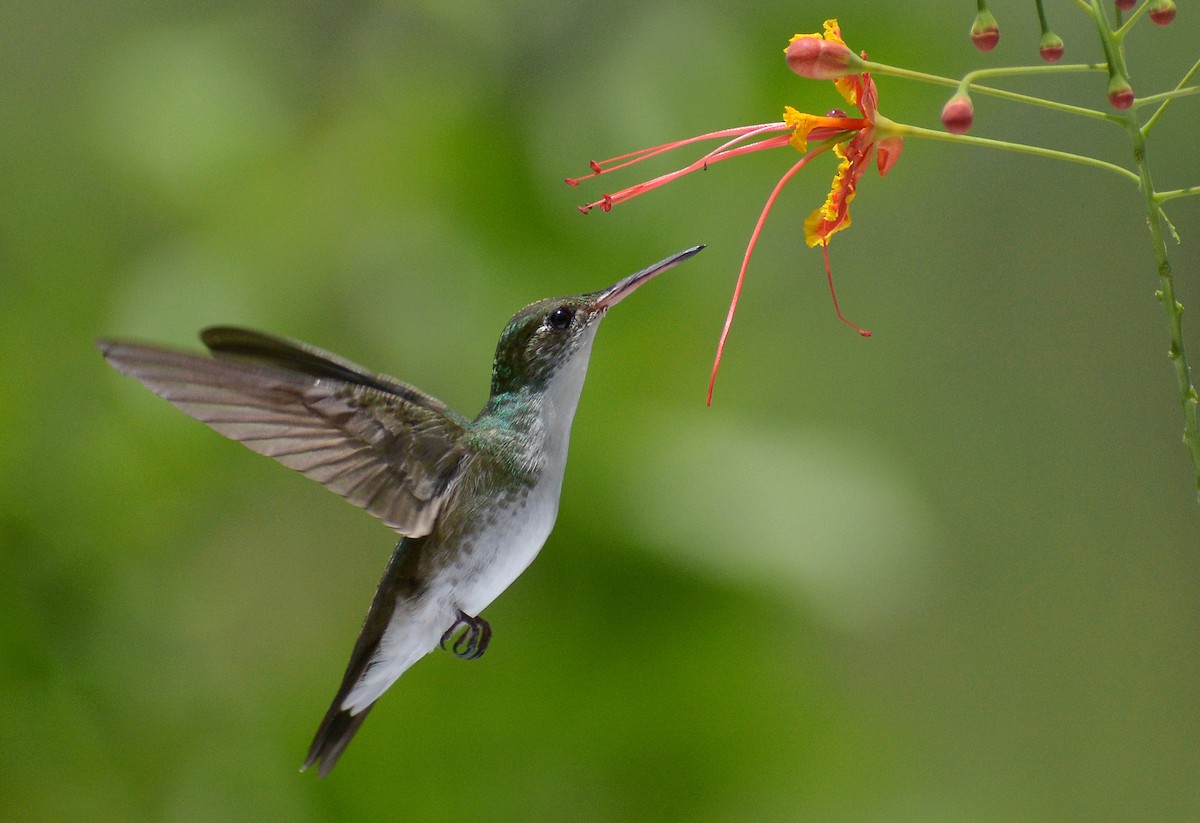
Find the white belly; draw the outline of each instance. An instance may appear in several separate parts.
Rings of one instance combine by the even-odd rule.
[[[475,536],[469,546],[462,547],[462,563],[444,570],[432,587],[435,598],[445,603],[454,612],[461,610],[472,616],[478,615],[517,579],[536,557],[552,531],[556,519],[562,479],[561,466],[553,477],[543,476],[538,484],[497,511],[493,524]]]

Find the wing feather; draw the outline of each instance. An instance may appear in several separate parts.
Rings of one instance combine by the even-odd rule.
[[[279,338],[236,329],[223,329],[208,342],[216,358],[133,343],[103,340],[97,343],[109,363],[217,432],[310,477],[376,517],[401,534],[418,537],[431,531],[442,501],[464,457],[465,420],[433,398],[388,376],[374,375],[341,358]]]

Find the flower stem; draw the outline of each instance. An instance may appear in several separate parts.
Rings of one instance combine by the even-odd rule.
[[[1155,192],[1146,155],[1146,134],[1176,95],[1172,94],[1164,100],[1145,126],[1139,126],[1133,109],[1121,116],[1131,142],[1139,185],[1147,206],[1147,218],[1160,286],[1156,295],[1164,309],[1170,340],[1168,355],[1174,368],[1184,419],[1183,440],[1190,454],[1193,465],[1197,494],[1200,501],[1200,424],[1197,417],[1198,395],[1187,360],[1182,329],[1182,304],[1176,299],[1172,268],[1169,260],[1163,226],[1166,221],[1160,204],[1171,196],[1183,196],[1191,192],[1187,189],[1172,192],[1166,197]],[[1090,0],[1101,43],[1109,65],[1110,90],[1114,81],[1128,79],[1123,43],[1124,36],[1150,5],[1144,1],[1124,24],[1113,30],[1100,0]],[[1176,86],[1176,91],[1182,90],[1200,66],[1196,64]]]
[[[1135,184],[1141,184],[1141,178],[1136,174],[1118,165],[1087,156],[1037,146],[966,135],[958,135],[889,121],[886,125],[888,132],[908,136],[993,148],[1075,163],[1101,169],[1118,175]],[[877,128],[884,124],[877,122]],[[879,116],[878,121],[885,120]]]
[[[1119,27],[1113,34],[1118,38],[1123,38],[1132,26],[1148,11],[1150,2],[1142,2],[1126,20],[1122,23],[1118,19]]]
[[[1197,185],[1171,191],[1155,193],[1154,198],[1157,205],[1179,197],[1200,195],[1200,185]]]
[[[1050,29],[1044,10],[1042,0],[1036,0],[1036,10],[1038,15],[1040,27],[1043,34],[1047,33]]]
[[[874,74],[880,74],[966,90],[999,98],[1120,124],[1124,122],[1118,116],[1110,113],[1063,103],[1020,93],[974,84],[973,78],[984,76],[1011,76],[1050,73],[1096,72],[1107,71],[1107,66],[1101,63],[1042,66],[1012,67],[979,70],[971,73],[959,80],[864,60],[864,68]]]
[[[1185,421],[1183,439],[1190,453],[1196,475],[1197,494],[1200,499],[1200,425],[1197,418],[1198,392],[1192,381],[1184,343],[1182,328],[1182,305],[1175,297],[1173,273],[1168,257],[1160,203],[1171,197],[1200,192],[1200,187],[1159,194],[1155,193],[1146,156],[1145,137],[1143,131],[1131,116],[1127,122],[1127,130],[1133,145],[1133,154],[1147,208],[1147,217],[1160,285],[1156,295],[1164,308],[1170,339],[1169,357],[1174,367]]]
[[[1142,136],[1146,136],[1174,99],[1174,96],[1166,98],[1159,107],[1141,128]],[[1192,79],[1200,69],[1200,60],[1197,60],[1176,86],[1176,91],[1181,91]]]
[[[1142,2],[1141,7],[1120,30],[1114,32],[1110,25],[1107,15],[1099,0],[1091,0],[1094,20],[1097,26],[1100,43],[1105,55],[1110,82],[1109,86],[1111,95],[1115,83],[1122,82],[1127,88],[1129,83],[1129,74],[1126,63],[1123,39],[1128,27],[1149,2]]]
[[[1136,98],[1133,104],[1134,108],[1168,102],[1177,98],[1189,96],[1200,93],[1200,86],[1191,86],[1193,87],[1178,88],[1171,91],[1149,96]]]

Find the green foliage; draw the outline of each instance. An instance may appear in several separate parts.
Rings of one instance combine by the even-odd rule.
[[[1200,634],[1196,630],[1200,545],[1145,239],[1135,192],[1109,174],[914,142],[886,181],[865,179],[852,233],[832,249],[842,307],[876,334],[864,341],[834,319],[818,251],[805,249],[800,224],[828,189],[828,169],[795,179],[757,248],[711,410],[702,406],[712,354],[749,228],[788,159],[765,156],[711,169],[607,215],[579,216],[562,178],[617,150],[838,102],[786,71],[782,44],[836,14],[852,43],[879,59],[957,76],[980,58],[943,3],[782,3],[136,4],[104,0],[61,7],[11,2],[0,35],[0,356],[0,818],[7,820],[1015,820],[1188,820],[1200,785]],[[119,335],[191,346],[200,327],[235,322],[306,340],[418,385],[470,415],[484,402],[495,338],[515,309],[537,298],[592,289],[700,241],[705,255],[648,285],[604,322],[578,417],[558,528],[535,565],[487,614],[496,633],[486,657],[473,664],[434,654],[387,693],[329,780],[295,772],[337,681],[394,537],[378,523],[311,483],[215,435],[103,365],[92,338]],[[1197,102],[1180,100],[1167,115],[1191,125],[1156,134],[1156,175],[1194,176]],[[1184,243],[1172,250],[1181,303],[1200,307],[1197,199],[1169,208]],[[1178,77],[1198,37],[1195,18],[1182,14],[1131,71]],[[934,127],[938,94],[881,79],[887,114]],[[975,129],[1030,140],[998,104],[976,114]],[[1066,150],[1080,137],[1075,123],[1036,137]],[[1011,60],[1022,40],[1007,30],[994,55]],[[1054,22],[1070,49],[1090,35]]]

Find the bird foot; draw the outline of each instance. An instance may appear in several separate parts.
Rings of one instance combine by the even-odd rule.
[[[460,659],[473,660],[482,656],[489,644],[492,632],[490,624],[480,616],[471,617],[459,609],[457,620],[443,635],[440,642],[441,647],[451,652]],[[455,638],[461,628],[461,633]]]

